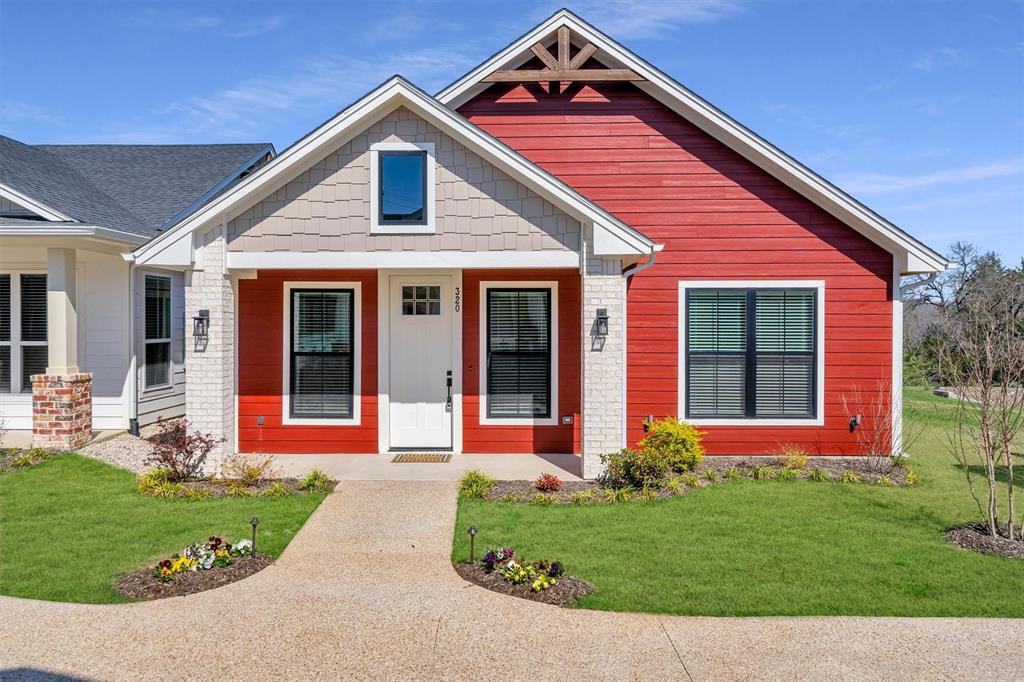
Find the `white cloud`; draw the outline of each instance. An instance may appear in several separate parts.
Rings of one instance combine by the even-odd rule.
[[[283,68],[272,74],[251,78],[217,91],[176,101],[139,119],[137,124],[122,122],[104,137],[105,141],[125,143],[165,143],[202,141],[267,139],[269,130],[277,125],[290,127],[299,121],[314,120],[318,123],[363,95],[395,73],[400,73],[429,92],[445,84],[474,63],[473,58],[455,48],[439,46],[395,54],[380,61],[344,56],[332,56],[309,59],[292,68]]]
[[[745,10],[745,3],[741,0],[584,0],[573,5],[572,10],[607,34],[619,38],[653,38],[681,25],[711,23],[730,17]]]
[[[945,47],[928,53],[920,55],[911,62],[911,68],[928,73],[940,69],[951,67],[962,67],[968,65],[968,60],[966,54],[961,50],[955,48]]]
[[[0,103],[0,123],[24,122],[26,121],[51,125],[62,125],[65,121],[64,116],[56,111],[21,101],[7,99]]]
[[[273,16],[260,19],[244,22],[235,28],[226,30],[224,35],[229,38],[246,38],[259,36],[273,31],[280,27],[284,22],[284,17],[280,16]]]
[[[968,182],[1012,176],[1024,173],[1024,159],[1012,159],[1004,161],[984,164],[979,164],[943,171],[912,175],[904,175],[873,173],[848,173],[837,176],[837,185],[855,194],[886,194],[957,182]]]

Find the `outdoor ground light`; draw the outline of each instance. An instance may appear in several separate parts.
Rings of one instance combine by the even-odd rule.
[[[208,336],[209,330],[209,309],[198,310],[198,314],[193,319],[194,324],[193,329],[193,336],[199,338],[204,338]]]
[[[474,562],[474,551],[475,537],[478,531],[477,531],[476,527],[471,525],[467,530],[470,540],[470,548],[469,555],[470,563]]]
[[[606,308],[597,308],[595,334],[599,337],[606,337],[608,334],[608,330],[609,316]]]
[[[256,535],[257,527],[259,523],[259,519],[256,517],[251,517],[250,523],[252,530],[252,544],[251,551],[253,555],[255,555],[256,549]]]

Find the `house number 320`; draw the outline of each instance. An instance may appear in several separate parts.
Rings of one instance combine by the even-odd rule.
[[[456,313],[460,312],[461,308],[461,294],[460,287],[455,287],[454,292],[454,309]]]

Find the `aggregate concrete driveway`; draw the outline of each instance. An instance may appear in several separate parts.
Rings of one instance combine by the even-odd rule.
[[[1024,648],[1024,623],[1006,620],[855,618],[688,618],[559,609],[499,595],[463,582],[451,569],[449,557],[456,491],[453,482],[349,481],[323,503],[276,564],[253,577],[207,593],[157,602],[112,606],[78,605],[0,598],[0,679],[133,679],[225,677],[247,679],[592,679],[1019,679]]]

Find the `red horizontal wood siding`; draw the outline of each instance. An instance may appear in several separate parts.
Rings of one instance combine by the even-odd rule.
[[[581,285],[579,272],[574,270],[476,270],[463,270],[463,286],[465,306],[463,310],[463,450],[468,453],[580,453],[581,318]],[[481,313],[480,282],[485,281],[558,281],[558,395],[557,416],[572,415],[574,424],[547,426],[509,426],[480,424],[481,359],[480,354],[480,317]]]
[[[238,449],[242,452],[285,453],[374,453],[378,452],[377,275],[376,270],[340,271],[301,270],[297,271],[259,271],[257,279],[240,280],[238,291]],[[303,425],[282,425],[283,338],[284,286],[285,281],[357,281],[362,284],[360,425],[351,426]],[[257,424],[258,416],[264,417],[263,427]]]
[[[552,94],[539,85],[494,85],[459,109],[464,116],[666,247],[653,267],[631,279],[628,295],[628,441],[640,439],[644,415],[675,416],[678,410],[678,280],[755,279],[824,280],[826,288],[825,377],[825,425],[818,427],[703,427],[707,449],[712,454],[762,454],[788,442],[820,454],[855,454],[857,450],[841,400],[858,390],[871,395],[887,385],[892,375],[892,260],[890,254],[629,83],[571,85],[564,93]]]

